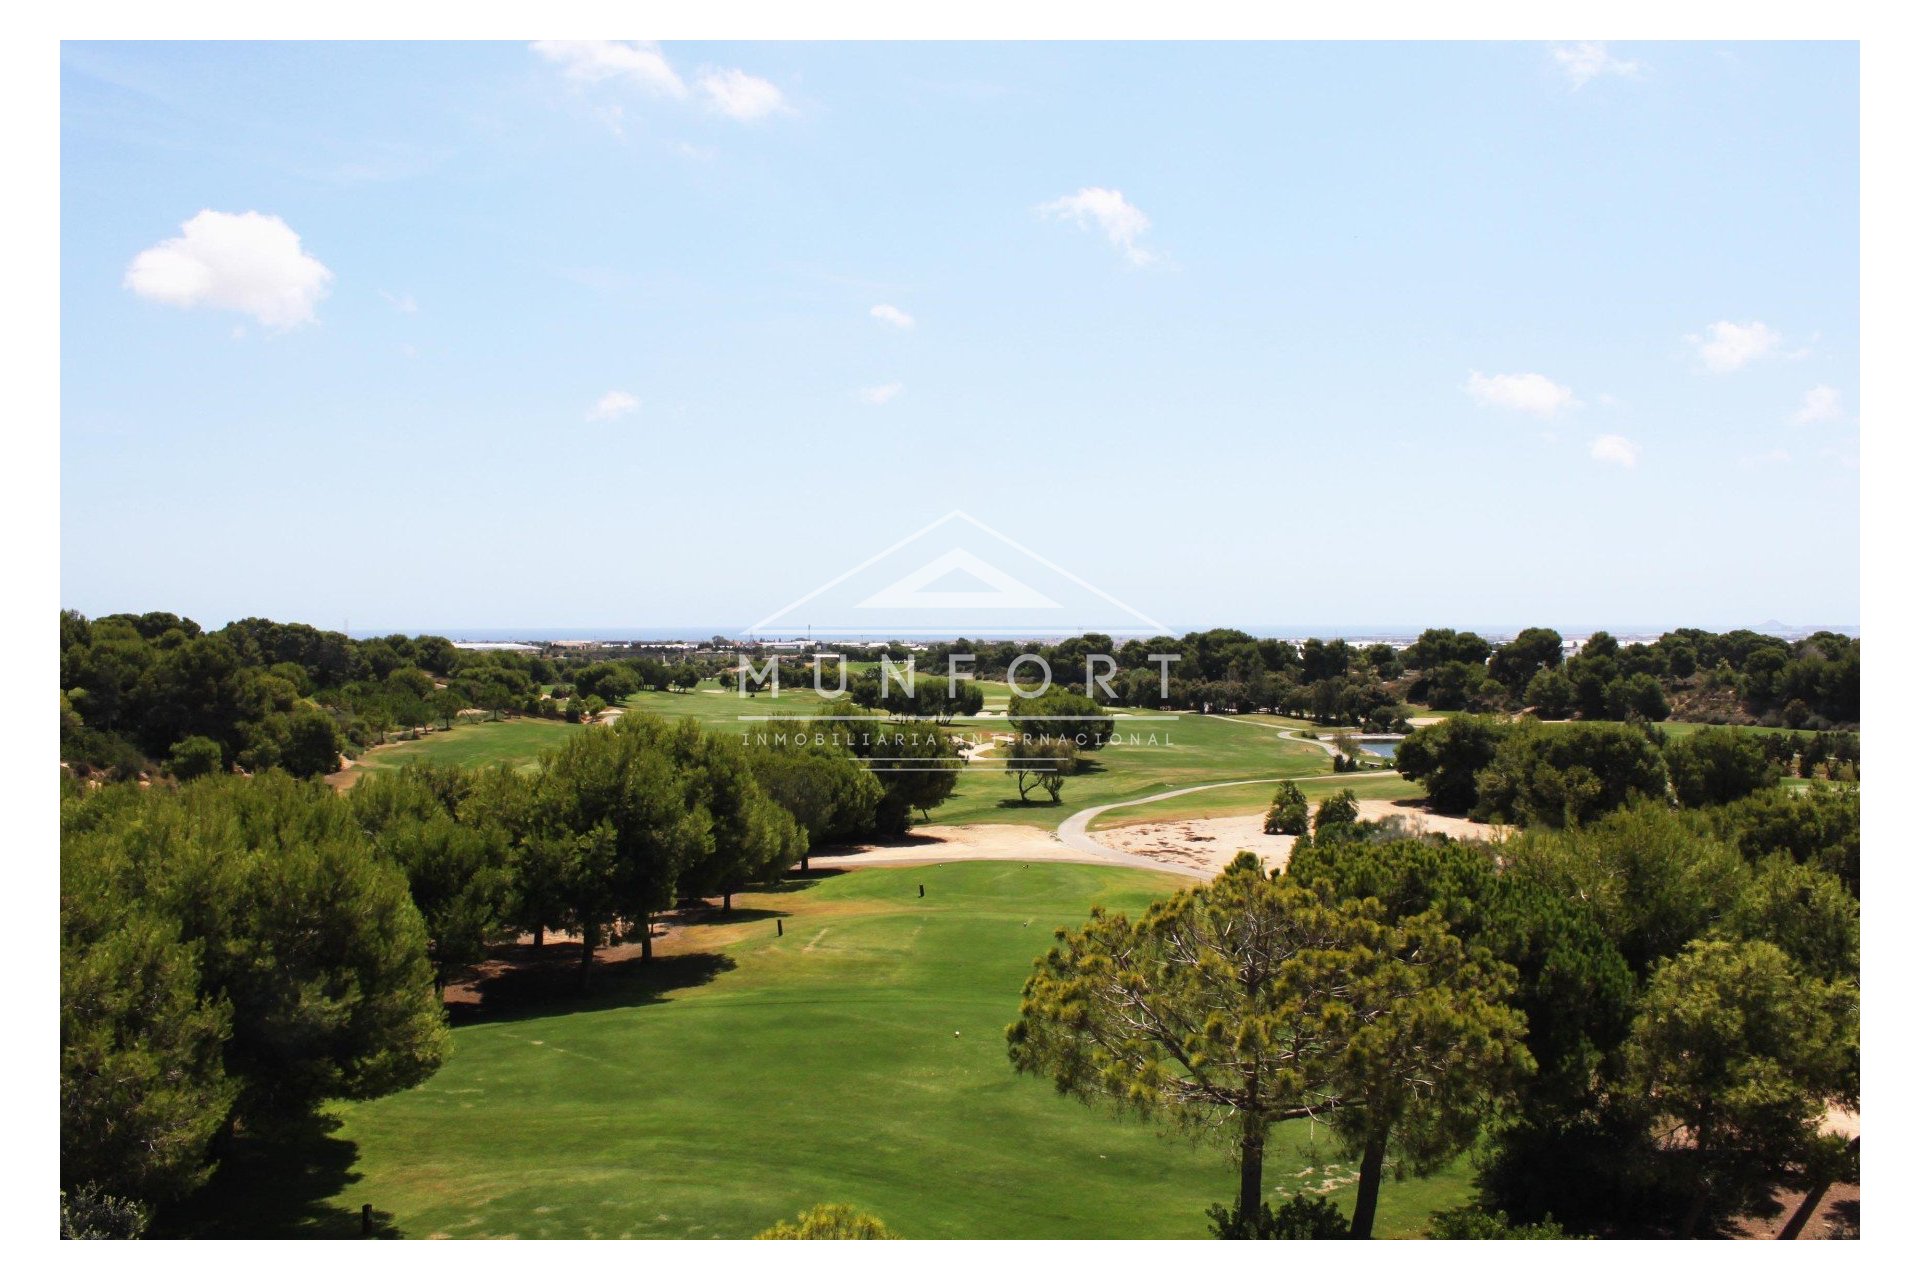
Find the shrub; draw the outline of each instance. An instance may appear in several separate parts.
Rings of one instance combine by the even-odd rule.
[[[1351,789],[1344,789],[1339,792],[1329,796],[1321,802],[1314,814],[1313,827],[1316,836],[1328,833],[1332,828],[1353,825],[1359,818],[1356,796]]]
[[[1266,834],[1307,835],[1309,826],[1309,810],[1305,796],[1292,781],[1281,782],[1266,816],[1264,828]]]
[[[147,1229],[149,1217],[146,1207],[135,1200],[106,1193],[89,1184],[74,1189],[60,1191],[60,1238],[66,1240],[128,1240],[141,1238]]]
[[[783,1240],[880,1240],[896,1238],[878,1218],[845,1204],[819,1204],[801,1212],[794,1221],[781,1221],[759,1234],[756,1239]]]
[[[185,738],[172,747],[168,760],[168,768],[175,778],[183,782],[221,771],[223,767],[223,752],[220,744],[211,738],[196,735]]]
[[[1706,730],[1672,741],[1663,750],[1676,797],[1683,806],[1694,807],[1729,804],[1776,783],[1780,772],[1769,760],[1764,744],[1736,730],[1727,728]]]
[[[1476,1207],[1466,1206],[1437,1212],[1431,1218],[1426,1238],[1444,1240],[1562,1240],[1571,1238],[1550,1214],[1536,1224],[1516,1224],[1510,1221],[1505,1211],[1488,1212]]]
[[[1445,813],[1467,813],[1478,803],[1476,776],[1493,761],[1498,745],[1513,730],[1510,724],[1490,717],[1458,716],[1416,730],[1401,743],[1394,760],[1399,773],[1426,786],[1431,807]]]
[[[1525,720],[1514,726],[1497,748],[1492,763],[1477,774],[1475,817],[1523,825],[1565,826],[1586,823],[1639,797],[1665,798],[1667,782],[1664,761],[1646,735],[1627,725],[1603,723],[1546,724]]]
[[[1217,1239],[1244,1240],[1319,1240],[1348,1238],[1349,1223],[1337,1206],[1323,1197],[1298,1193],[1276,1206],[1263,1202],[1252,1217],[1241,1215],[1238,1208],[1216,1204],[1209,1208],[1210,1232]]]

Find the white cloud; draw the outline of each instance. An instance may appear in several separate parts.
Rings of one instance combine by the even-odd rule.
[[[737,121],[752,122],[776,113],[789,111],[784,95],[778,87],[766,80],[737,69],[717,69],[702,72],[698,80],[699,88],[706,97],[711,108]]]
[[[1071,221],[1081,227],[1097,226],[1132,265],[1141,266],[1155,261],[1159,255],[1137,243],[1151,226],[1151,220],[1118,190],[1099,187],[1086,187],[1071,195],[1062,197],[1038,206],[1038,212],[1061,221]]]
[[[1600,76],[1609,75],[1631,78],[1640,75],[1639,63],[1614,57],[1603,42],[1589,42],[1555,45],[1552,50],[1553,58],[1574,89],[1578,89]]]
[[[856,393],[860,399],[871,405],[878,406],[885,405],[897,396],[904,387],[899,381],[860,389]]]
[[[1562,409],[1577,406],[1572,390],[1538,373],[1484,375],[1472,370],[1464,389],[1482,407],[1499,407],[1532,414],[1545,418],[1554,416]]]
[[[317,259],[302,251],[299,237],[280,217],[252,212],[233,214],[204,210],[181,225],[182,235],[140,252],[129,265],[122,284],[144,298],[180,307],[205,306],[242,312],[268,328],[286,329],[314,320],[316,305],[327,295],[334,274]]]
[[[657,95],[679,98],[687,97],[687,87],[668,61],[657,43],[648,41],[536,41],[529,47],[540,56],[559,66],[567,79],[584,84],[598,84],[612,79],[632,84]]]
[[[1715,373],[1733,372],[1773,352],[1781,342],[1781,335],[1765,323],[1758,321],[1739,323],[1728,321],[1716,321],[1707,326],[1707,335],[1687,334],[1687,340],[1695,346],[1706,369]]]
[[[589,409],[585,416],[587,421],[597,422],[613,420],[628,415],[640,407],[640,400],[630,393],[622,390],[610,390],[599,398]]]
[[[418,312],[418,304],[410,293],[397,295],[381,289],[380,296],[398,312],[411,315]]]
[[[1590,445],[1590,456],[1595,460],[1630,468],[1636,466],[1640,453],[1639,446],[1624,437],[1612,433],[1595,438]]]
[[[881,303],[871,308],[869,314],[876,319],[901,329],[912,329],[916,323],[914,317],[901,309],[890,304]]]
[[[1839,419],[1842,415],[1841,395],[1837,389],[1823,384],[1815,387],[1805,393],[1800,407],[1791,420],[1795,425],[1803,425]]]

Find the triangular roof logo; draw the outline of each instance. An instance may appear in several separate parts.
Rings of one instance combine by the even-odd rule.
[[[1058,609],[1062,605],[964,549],[956,548],[860,601],[856,608],[903,609],[982,608],[989,609]],[[953,589],[968,580],[981,585],[974,590]]]
[[[998,637],[1037,638],[1093,632],[1142,636],[1167,634],[1166,626],[966,513],[955,509],[747,628],[749,636],[794,636],[804,631],[819,636],[910,638]]]

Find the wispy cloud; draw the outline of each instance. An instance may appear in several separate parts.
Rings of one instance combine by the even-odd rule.
[[[419,309],[416,301],[410,293],[406,293],[397,295],[386,290],[379,290],[379,296],[385,301],[397,312],[408,315],[415,314]]]
[[[639,398],[623,390],[610,390],[601,396],[588,410],[585,415],[586,420],[592,422],[611,421],[630,414],[640,407]]]
[[[132,260],[124,276],[123,286],[144,298],[182,308],[205,307],[241,312],[267,328],[283,330],[315,320],[316,306],[329,293],[334,274],[316,258],[303,251],[300,238],[280,217],[253,212],[234,214],[203,210],[181,225],[182,234],[143,251]]]
[[[1119,190],[1100,187],[1085,187],[1075,193],[1040,205],[1037,212],[1060,221],[1070,221],[1083,228],[1098,228],[1131,265],[1143,266],[1160,259],[1160,254],[1138,243],[1152,225],[1147,215],[1127,200]]]
[[[1604,43],[1588,41],[1552,46],[1551,53],[1555,63],[1574,89],[1579,89],[1595,79],[1604,76],[1632,78],[1641,75],[1641,64],[1613,56]]]
[[[903,384],[899,382],[892,382],[857,390],[856,395],[866,403],[875,406],[883,406],[898,396],[903,389]]]
[[[1640,454],[1639,445],[1618,434],[1607,434],[1595,438],[1590,445],[1589,451],[1591,459],[1628,468],[1636,467]]]
[[[657,43],[648,41],[537,41],[530,46],[535,53],[558,66],[567,80],[590,85],[613,81],[634,85],[656,95],[678,98],[687,97],[687,86],[671,65]]]
[[[905,330],[912,329],[916,322],[912,315],[897,307],[890,304],[883,303],[871,307],[869,314],[879,320],[894,327]]]
[[[1707,325],[1705,334],[1688,334],[1686,340],[1696,348],[1703,365],[1711,373],[1728,373],[1733,372],[1776,351],[1782,340],[1780,333],[1761,321],[1734,322],[1722,320]]]
[[[1503,408],[1550,419],[1562,410],[1578,405],[1571,388],[1556,383],[1540,373],[1526,373],[1485,375],[1476,370],[1471,372],[1464,389],[1480,406]]]
[[[1792,422],[1797,425],[1807,425],[1815,423],[1838,420],[1843,416],[1843,411],[1840,392],[1835,388],[1822,384],[1807,391],[1798,410],[1793,415]]]
[[[702,67],[691,89],[657,43],[648,41],[536,41],[530,47],[537,55],[558,67],[566,80],[580,86],[629,86],[653,96],[686,101],[696,92],[709,109],[732,120],[749,123],[792,111],[783,92],[770,81],[737,68]],[[624,110],[616,103],[595,107],[595,114],[616,133],[624,131]]]
[[[698,85],[710,108],[736,121],[752,122],[790,110],[782,91],[771,82],[738,69],[715,69],[702,72],[698,80]]]

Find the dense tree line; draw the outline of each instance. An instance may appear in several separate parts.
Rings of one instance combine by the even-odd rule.
[[[1536,1067],[1488,1116],[1481,1182],[1488,1204],[1526,1223],[1550,1218],[1579,1232],[1699,1234],[1720,1218],[1763,1210],[1773,1189],[1818,1183],[1846,1160],[1842,1143],[1820,1131],[1829,1104],[1858,1105],[1858,903],[1854,889],[1821,863],[1845,859],[1822,849],[1800,860],[1754,836],[1779,798],[1770,794],[1698,815],[1643,801],[1576,829],[1531,831],[1496,848],[1431,839],[1409,841],[1359,823],[1338,841],[1317,839],[1294,855],[1287,880],[1330,883],[1338,896],[1380,902],[1389,920],[1438,911],[1451,931],[1515,968],[1514,1006],[1527,1020],[1526,1048]],[[1857,809],[1857,795],[1835,791],[1788,802],[1838,818]]]
[[[1711,1234],[1724,1219],[1769,1211],[1772,1193],[1853,1177],[1858,1149],[1822,1131],[1829,1105],[1858,1106],[1858,791],[1824,788],[1799,799],[1773,790],[1695,812],[1642,800],[1578,827],[1533,829],[1498,846],[1413,835],[1399,819],[1367,823],[1329,798],[1282,873],[1267,877],[1245,853],[1214,883],[1155,905],[1138,921],[1099,911],[1037,961],[1008,1041],[1016,1067],[1050,1077],[1064,1091],[1166,1121],[1229,1145],[1242,1172],[1237,1203],[1213,1210],[1214,1234],[1248,1239],[1369,1235],[1383,1178],[1425,1172],[1473,1148],[1481,1202],[1436,1217],[1432,1234],[1458,1239]],[[1360,1170],[1352,1221],[1322,1203],[1262,1203],[1262,1164],[1271,1126],[1305,1119],[1324,1124]],[[1283,788],[1275,813],[1305,807]]]
[[[1547,723],[1528,718],[1461,715],[1416,730],[1400,744],[1395,768],[1424,786],[1434,809],[1517,826],[1566,826],[1584,823],[1638,798],[1669,800],[1690,809],[1727,804],[1770,788],[1790,771],[1810,778],[1822,772],[1835,781],[1859,781],[1858,737],[1850,734],[1758,734],[1730,728],[1709,728],[1685,735],[1669,735],[1655,727],[1609,722]]]
[[[450,1047],[432,980],[425,929],[402,869],[376,852],[348,805],[324,787],[275,772],[257,778],[211,777],[180,788],[66,785],[61,804],[62,1182],[154,1204],[173,1202],[203,1183],[221,1146],[235,1135],[304,1115],[329,1098],[367,1098],[410,1086],[434,1071]]]
[[[1470,632],[1430,629],[1401,655],[1411,699],[1441,710],[1496,711],[1530,707],[1544,718],[1664,720],[1679,707],[1686,719],[1818,728],[1855,724],[1859,718],[1859,639],[1825,631],[1794,641],[1744,630],[1718,634],[1695,629],[1676,629],[1649,643],[1621,644],[1605,631],[1590,635],[1572,658],[1565,658],[1560,634],[1546,628],[1529,628],[1499,647]]]
[[[408,1087],[433,1072],[449,1050],[439,991],[501,939],[563,931],[579,938],[582,986],[601,947],[632,939],[650,959],[656,917],[687,899],[719,898],[782,875],[814,845],[903,829],[952,791],[954,750],[939,726],[874,719],[870,734],[847,734],[843,722],[794,721],[777,744],[635,713],[569,738],[529,771],[414,766],[368,776],[345,794],[271,769],[251,778],[219,773],[186,783],[88,785],[69,775],[62,797],[62,1183],[74,1229],[102,1234],[174,1204],[203,1184],[228,1143],[307,1114],[329,1098],[366,1098]]]
[[[1826,631],[1795,641],[1744,630],[1722,633],[1679,628],[1650,643],[1623,645],[1604,631],[1590,636],[1570,659],[1560,632],[1532,626],[1499,645],[1473,632],[1430,628],[1404,649],[1315,639],[1294,643],[1226,628],[1123,642],[1095,632],[1046,646],[962,639],[933,645],[916,656],[922,670],[945,672],[948,654],[972,654],[971,669],[983,676],[1003,679],[1013,659],[1030,650],[1047,659],[1059,684],[1104,702],[1127,706],[1218,711],[1270,710],[1332,724],[1354,724],[1380,732],[1404,727],[1407,703],[1476,713],[1532,709],[1546,719],[1664,720],[1678,711],[1685,719],[1820,729],[1857,724],[1859,716],[1859,639]],[[1088,655],[1111,655],[1115,670],[1097,658],[1089,670]]]
[[[90,620],[70,611],[61,613],[61,752],[75,772],[127,778],[164,769],[183,779],[237,767],[252,772],[276,767],[300,777],[335,771],[342,749],[381,741],[392,730],[446,724],[469,706],[495,713],[542,712],[541,685],[555,679],[555,664],[534,654],[460,650],[443,638],[394,636],[360,641],[305,625],[246,618],[212,633],[173,614],[113,615]]]

